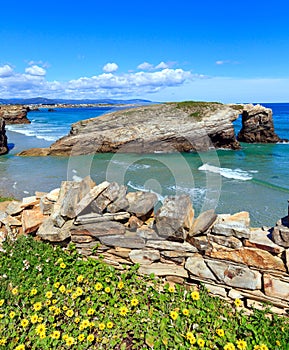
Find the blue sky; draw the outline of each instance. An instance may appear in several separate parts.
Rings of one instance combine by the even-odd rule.
[[[84,0],[70,3],[62,0],[38,1],[8,1],[1,4],[0,34],[0,98],[19,97],[100,98],[143,98],[155,101],[210,100],[225,102],[289,102],[289,26],[288,22],[289,2],[277,0],[273,2],[261,1],[182,1],[108,1]]]

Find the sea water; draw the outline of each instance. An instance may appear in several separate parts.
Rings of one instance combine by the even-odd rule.
[[[242,144],[242,149],[237,151],[227,150],[212,150],[208,152],[163,154],[164,153],[146,154],[99,154],[92,156],[62,157],[19,157],[15,155],[21,150],[33,147],[47,147],[55,140],[69,132],[70,126],[73,122],[101,115],[109,111],[107,108],[77,109],[57,109],[54,113],[44,109],[37,112],[31,112],[27,115],[33,123],[19,126],[13,125],[8,127],[7,134],[11,150],[8,155],[0,156],[0,173],[1,179],[0,194],[11,195],[20,198],[34,194],[35,190],[40,191],[49,191],[60,186],[62,180],[79,180],[89,174],[97,183],[105,180],[112,181],[127,185],[130,191],[140,190],[156,192],[160,202],[168,195],[189,194],[197,214],[204,210],[214,208],[217,213],[232,213],[245,210],[250,212],[252,226],[266,225],[271,226],[281,217],[287,214],[287,199],[289,199],[289,147],[289,143],[271,144]],[[289,139],[289,104],[262,104],[273,109],[275,131],[280,137]],[[240,119],[235,122],[236,133],[240,129],[241,123]]]

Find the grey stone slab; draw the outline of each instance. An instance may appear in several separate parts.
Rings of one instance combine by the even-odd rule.
[[[212,272],[208,267],[203,258],[200,254],[196,254],[193,256],[188,258],[185,264],[185,268],[193,275],[201,278],[213,280],[216,280],[216,278]]]
[[[230,262],[225,262],[209,260],[205,261],[208,267],[209,267],[220,282],[233,287],[238,288],[242,288],[252,290],[261,289],[262,284],[261,279],[261,274],[248,268],[249,267],[235,265],[228,263]]]
[[[167,250],[189,252],[195,253],[198,252],[197,248],[186,242],[181,243],[177,242],[162,240],[148,240],[146,244],[146,247],[153,248],[160,250]]]

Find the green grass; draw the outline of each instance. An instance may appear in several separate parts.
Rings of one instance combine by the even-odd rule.
[[[288,349],[288,338],[289,330],[288,319],[274,315],[266,316],[269,311],[256,311],[250,316],[246,315],[239,306],[241,300],[232,305],[218,298],[210,296],[203,287],[198,290],[178,285],[173,287],[154,277],[141,277],[137,275],[137,265],[121,271],[105,264],[101,260],[83,259],[78,255],[73,246],[66,250],[36,241],[30,237],[22,236],[13,243],[6,242],[0,255],[0,349],[42,349],[184,349],[252,349],[256,350],[277,349]]]
[[[192,117],[198,121],[201,121],[204,115],[208,112],[213,112],[217,111],[222,104],[218,102],[213,102],[193,101],[184,101],[176,104],[177,109],[181,109],[184,111],[189,114],[190,117]]]
[[[13,197],[4,197],[0,196],[0,202],[11,201],[15,200],[14,199]]]

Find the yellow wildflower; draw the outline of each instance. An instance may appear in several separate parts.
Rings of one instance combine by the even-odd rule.
[[[69,337],[64,341],[66,341],[66,345],[68,346],[72,346],[75,342],[75,339],[74,338],[70,336],[71,337]]]
[[[173,286],[169,286],[168,290],[170,293],[174,293],[175,291],[175,287]]]
[[[240,339],[236,341],[237,349],[242,350],[243,350],[247,349],[247,345],[246,341],[242,340],[241,341]]]
[[[21,345],[16,346],[14,350],[25,350],[25,345],[23,344],[19,344]]]
[[[133,298],[130,303],[131,303],[131,306],[137,306],[139,303],[138,299],[134,298]]]
[[[45,324],[41,323],[42,324],[37,325],[36,330],[35,330],[37,334],[44,333],[45,333],[46,329],[46,328]]]
[[[68,333],[67,335],[66,333],[62,335],[62,339],[66,341],[69,336],[68,337]]]
[[[123,306],[119,308],[119,312],[121,316],[126,316],[127,312],[128,312],[128,308],[125,306]]]
[[[236,298],[234,302],[234,303],[236,307],[240,307],[244,304],[243,303],[239,298]]]
[[[124,285],[125,284],[121,281],[120,281],[117,286],[119,290],[120,289],[123,289]]]
[[[54,315],[56,316],[60,314],[61,313],[61,309],[57,307],[56,307],[54,311]]]
[[[196,343],[196,339],[193,334],[192,332],[187,332],[186,337],[186,338],[190,343],[192,345]]]
[[[263,344],[258,345],[260,346],[260,350],[268,350],[268,349],[267,345],[266,345],[262,343]]]
[[[71,317],[74,315],[74,311],[70,309],[66,311],[66,316]]]
[[[178,317],[178,313],[175,311],[171,311],[170,313],[170,317],[174,320],[176,320]]]
[[[17,295],[18,294],[18,290],[15,286],[15,288],[13,288],[11,292],[12,292],[13,295]]]
[[[9,316],[12,320],[15,316],[17,314],[13,311],[12,310],[9,314]]]
[[[77,325],[80,321],[80,318],[78,317],[77,316],[74,320],[74,321]]]
[[[79,275],[77,278],[77,282],[79,283],[83,282],[84,278],[84,276],[83,275]]]
[[[82,321],[80,326],[84,326],[82,327],[86,328],[90,326],[90,321],[88,320],[84,320]]]
[[[103,285],[99,282],[98,281],[95,285],[95,289],[96,291],[100,291],[103,287]]]
[[[4,303],[4,299],[1,299],[0,302],[0,308]]]
[[[54,305],[57,303],[57,299],[53,299],[52,302],[53,306]]]
[[[42,307],[42,303],[41,302],[37,302],[33,305],[33,309],[36,311],[40,311]]]
[[[223,329],[217,329],[216,332],[218,336],[223,337],[224,337],[225,333]]]
[[[66,291],[66,287],[63,285],[62,284],[59,288],[59,290],[62,294]]]
[[[108,329],[112,329],[114,325],[113,322],[110,321],[106,323],[108,324],[106,325]]]
[[[52,300],[48,299],[45,301],[45,305],[49,306],[50,304],[51,306],[51,301]]]
[[[60,287],[60,282],[55,282],[53,286],[57,289]]]
[[[59,339],[61,334],[59,333],[61,332],[54,330],[56,331],[53,331],[52,335],[51,333],[51,338],[54,339]]]
[[[235,350],[235,345],[232,343],[231,342],[227,343],[224,347],[224,350]]]
[[[80,335],[79,333],[78,339],[79,341],[83,341],[85,338],[85,336],[82,332]]]
[[[36,295],[38,291],[36,290],[38,289],[33,288],[32,290],[31,288],[30,295],[32,296]]]
[[[46,298],[51,299],[53,295],[52,291],[47,291],[46,294]]]
[[[7,340],[6,338],[1,338],[0,341],[0,346],[2,346],[6,344]]]
[[[59,268],[65,269],[66,268],[66,264],[63,262],[62,263],[61,262],[59,266],[61,267]]]
[[[278,346],[282,345],[281,344],[279,340],[276,340],[276,345]]]
[[[198,346],[201,348],[203,348],[205,344],[205,341],[201,338],[200,337],[197,341]]]
[[[65,305],[62,307],[63,311],[67,311],[68,309],[69,308]]]
[[[83,289],[79,287],[76,288],[76,293],[74,293],[78,295],[76,296],[81,296],[83,293]]]
[[[104,291],[106,292],[104,293],[110,293],[111,291],[110,287],[105,287]]]
[[[26,327],[28,326],[29,322],[27,319],[22,319],[21,322],[21,326],[25,328]]]
[[[87,311],[87,315],[93,315],[95,313],[95,309],[91,308],[90,307]]]
[[[31,323],[34,324],[38,322],[38,316],[39,315],[35,314],[31,316],[30,317]]]
[[[94,335],[93,334],[89,334],[87,337],[87,341],[89,342],[93,342],[94,340]]]
[[[189,316],[189,310],[185,308],[182,310],[183,315],[185,316]]]
[[[103,323],[99,323],[98,327],[101,331],[105,329],[105,324]]]
[[[199,300],[200,299],[200,295],[198,291],[193,291],[191,294],[191,298],[194,300]]]
[[[44,332],[43,332],[39,333],[40,340],[41,339],[45,339],[46,337],[46,333]]]

